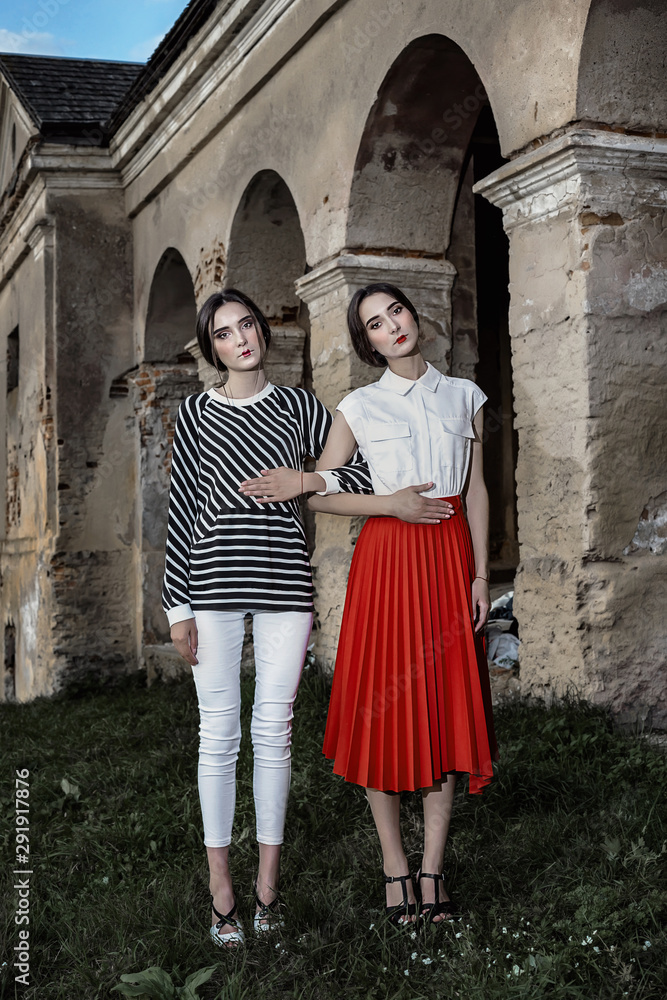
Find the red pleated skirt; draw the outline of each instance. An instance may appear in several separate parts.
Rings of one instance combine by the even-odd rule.
[[[456,512],[436,525],[411,524],[391,517],[371,517],[366,521],[355,547],[349,577],[322,753],[334,761],[334,773],[365,787],[394,792],[428,788],[450,771],[470,774],[469,791],[478,794],[493,776],[492,761],[498,758],[492,715],[490,685],[483,638],[474,632],[471,587],[474,574],[474,554],[468,525],[459,496],[447,498]]]

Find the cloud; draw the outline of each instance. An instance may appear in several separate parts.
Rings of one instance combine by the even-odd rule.
[[[63,42],[50,33],[42,32],[25,31],[20,33],[14,32],[0,27],[0,52],[23,53],[41,55],[62,55],[64,47]]]
[[[133,60],[144,62],[150,57],[165,36],[164,32],[148,39],[136,45],[130,50],[129,57]]]

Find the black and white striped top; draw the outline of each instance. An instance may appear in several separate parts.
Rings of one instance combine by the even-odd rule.
[[[275,386],[269,383],[258,395],[237,401],[223,397],[214,389],[185,398],[179,409],[174,432],[165,569],[162,597],[170,625],[190,617],[198,610],[308,611],[312,609],[312,580],[305,533],[297,499],[263,505],[237,491],[242,481],[260,476],[260,470],[283,466],[300,470],[305,456],[320,457],[333,419],[325,407],[306,389]],[[343,492],[373,493],[368,468],[358,454],[350,465],[334,471]]]

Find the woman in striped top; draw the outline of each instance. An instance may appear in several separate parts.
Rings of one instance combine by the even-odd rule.
[[[290,746],[292,711],[312,624],[312,585],[305,533],[296,497],[305,491],[325,488],[320,476],[302,472],[304,457],[321,455],[332,419],[325,407],[307,390],[271,385],[263,372],[263,358],[270,341],[270,327],[259,309],[242,293],[227,289],[208,298],[197,318],[197,338],[204,357],[220,372],[229,373],[225,385],[186,397],[179,410],[174,433],[163,602],[176,648],[192,666],[201,718],[198,781],[210,875],[213,917],[212,936],[216,944],[232,946],[243,942],[228,864],[235,799],[235,773],[241,734],[239,678],[245,614],[253,614],[256,680],[251,731],[254,754],[254,790],[260,861],[256,887],[255,930],[262,932],[280,923],[276,893],[290,774]],[[267,479],[261,502],[238,491],[242,482],[278,465],[294,470],[276,490]],[[367,467],[360,462],[334,472],[342,491],[372,492]]]

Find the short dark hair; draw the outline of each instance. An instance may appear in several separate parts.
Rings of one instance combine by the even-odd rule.
[[[215,314],[220,307],[234,301],[244,306],[254,318],[262,334],[267,350],[270,344],[271,332],[269,324],[263,313],[248,296],[241,292],[232,288],[226,288],[212,294],[205,302],[197,314],[196,325],[196,334],[199,347],[205,360],[219,372],[225,372],[228,368],[220,360],[213,346],[213,323]]]
[[[347,320],[350,335],[355,352],[362,361],[374,367],[387,367],[387,359],[373,348],[368,338],[367,330],[359,315],[359,307],[365,298],[376,293],[384,293],[407,308],[419,328],[419,318],[416,308],[407,296],[396,285],[381,282],[368,285],[356,291],[353,296],[348,307]]]

